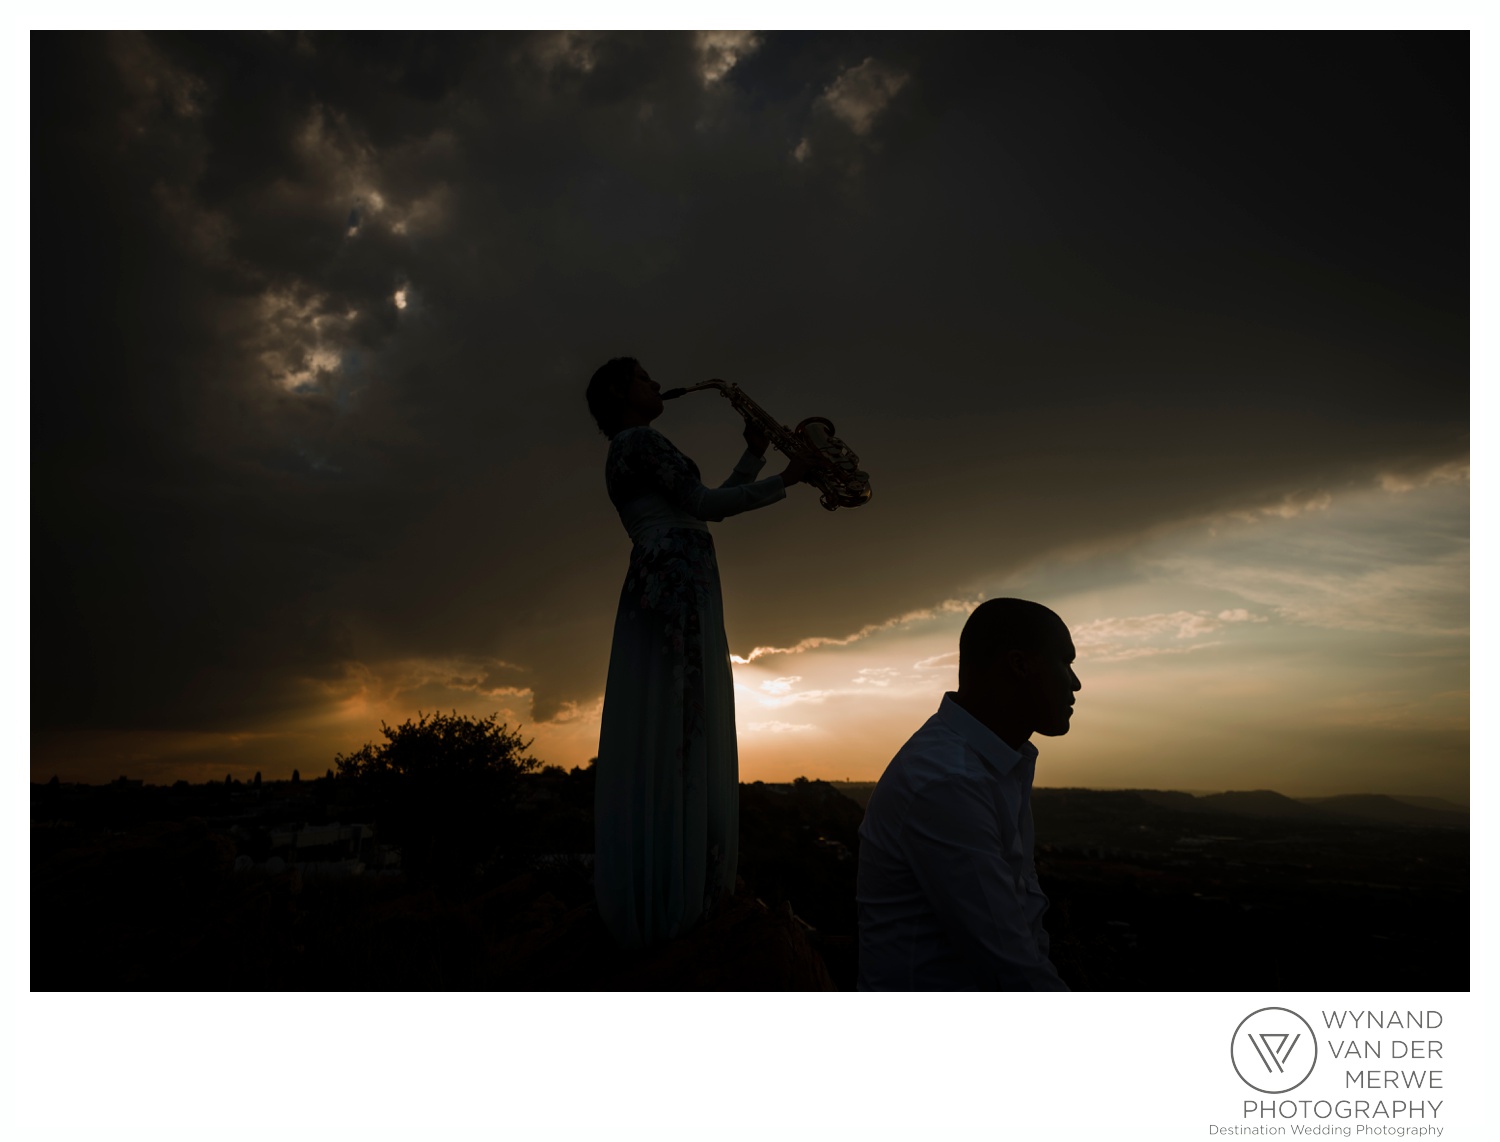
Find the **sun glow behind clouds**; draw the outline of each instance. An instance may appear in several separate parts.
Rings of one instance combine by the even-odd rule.
[[[1366,791],[1423,794],[1467,801],[1467,484],[1446,479],[1336,493],[1312,513],[1243,512],[1189,525],[1108,557],[1036,566],[1026,573],[848,632],[815,632],[790,647],[758,647],[733,663],[742,780],[875,779],[904,740],[935,711],[944,692],[957,686],[957,637],[973,605],[983,595],[1032,597],[1058,610],[1073,631],[1082,688],[1070,735],[1042,740],[1041,784],[1193,789],[1272,788],[1294,795]],[[350,746],[370,736],[376,717],[399,721],[418,708],[453,708],[528,724],[531,697],[522,668],[501,664],[442,662],[394,669],[337,718]],[[596,754],[601,701],[525,727],[537,756],[567,768]]]

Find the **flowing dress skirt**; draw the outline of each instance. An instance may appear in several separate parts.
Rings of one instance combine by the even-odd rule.
[[[640,948],[686,932],[734,885],[738,850],[738,774],[733,685],[713,543],[707,529],[661,528],[635,543],[617,614],[606,686],[596,778],[596,894],[602,919],[622,948]]]

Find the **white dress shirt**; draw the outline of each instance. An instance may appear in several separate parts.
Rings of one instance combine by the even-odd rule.
[[[956,702],[952,692],[945,695],[939,709],[902,747],[879,780],[861,825],[857,893],[859,920],[859,990],[1067,990],[1047,956],[1049,941],[1041,921],[1049,903],[1038,882],[1034,862],[1034,832],[1030,802],[1037,750],[1029,741],[1015,751]]]

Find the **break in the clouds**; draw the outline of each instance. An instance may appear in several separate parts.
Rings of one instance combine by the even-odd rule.
[[[1322,495],[1317,513],[1288,516],[1272,535],[1263,534],[1267,525],[1242,512],[1212,528],[1199,546],[1154,559],[1156,570],[1226,592],[1290,621],[1334,631],[1407,633],[1418,637],[1468,638],[1469,520],[1467,465],[1453,464],[1416,476],[1381,477],[1375,487]]]
[[[1355,511],[1348,489],[1374,487],[1416,506],[1466,487],[1468,391],[1467,182],[1464,37],[1256,37],[561,32],[508,35],[124,34],[40,36],[33,44],[33,332],[32,419],[35,765],[172,766],[222,747],[251,768],[304,770],[422,708],[454,705],[524,721],[559,759],[587,759],[629,543],[602,491],[603,444],[581,400],[588,375],[608,356],[635,354],[664,385],[734,379],[781,421],[828,416],[872,475],[872,503],[830,515],[802,488],[774,507],[716,525],[728,631],[744,693],[836,719],[872,694],[906,718],[941,686],[965,608],[1004,589],[1078,599],[1090,563],[1196,526],[1194,542],[1155,550],[1152,574],[1182,591],[1111,597],[1070,623],[1186,613],[1219,629],[1114,631],[1112,670],[1184,668],[1252,652],[1267,630],[1460,641],[1467,622],[1448,585],[1466,564],[1466,530],[1442,512]],[[739,455],[738,423],[722,400],[700,393],[671,405],[659,425],[717,483]],[[893,731],[870,722],[782,734],[765,740],[843,742],[877,756]],[[1392,542],[1428,553],[1394,566],[1368,556]],[[1041,566],[1074,568],[1039,583],[1024,577]]]
[[[1205,637],[1221,630],[1228,624],[1251,621],[1267,621],[1265,617],[1253,615],[1243,607],[1221,610],[1216,614],[1206,611],[1180,611],[1135,616],[1099,618],[1072,628],[1073,641],[1083,661],[1115,661],[1155,655],[1189,653],[1222,644],[1218,640],[1204,641]]]
[[[791,157],[798,164],[806,164],[818,153],[827,150],[836,155],[847,150],[847,144],[838,135],[849,131],[857,139],[866,139],[871,136],[876,123],[896,96],[909,83],[910,75],[873,57],[867,57],[861,63],[841,69],[814,102],[811,131],[818,134],[817,118],[824,115],[838,127],[833,135],[823,134],[823,143],[815,145],[810,134],[804,134],[792,149]],[[863,162],[858,158],[846,161],[845,168],[850,174],[863,171]]]
[[[869,135],[877,118],[907,83],[910,76],[872,57],[840,73],[822,94],[821,101],[831,113],[857,135]]]
[[[697,52],[700,75],[705,85],[711,85],[722,81],[739,62],[757,50],[763,42],[761,35],[746,31],[712,31],[695,33],[694,45]]]

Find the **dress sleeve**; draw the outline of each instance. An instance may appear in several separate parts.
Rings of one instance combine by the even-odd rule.
[[[723,488],[740,485],[753,481],[766,463],[766,456],[759,455],[747,448],[729,475],[719,487]]]
[[[653,487],[677,507],[698,519],[713,522],[784,499],[787,492],[779,476],[756,481],[751,479],[765,460],[747,452],[721,488],[709,489],[702,484],[698,470],[670,441],[653,429],[644,428],[620,443],[625,446],[618,461],[644,483]],[[747,462],[756,460],[753,468]]]
[[[923,797],[913,798],[903,832],[904,847],[915,878],[951,942],[989,988],[1000,990],[1068,990],[1041,946],[1028,917],[1028,884],[1004,861],[1001,838],[991,801],[982,789],[957,778],[925,789]]]

